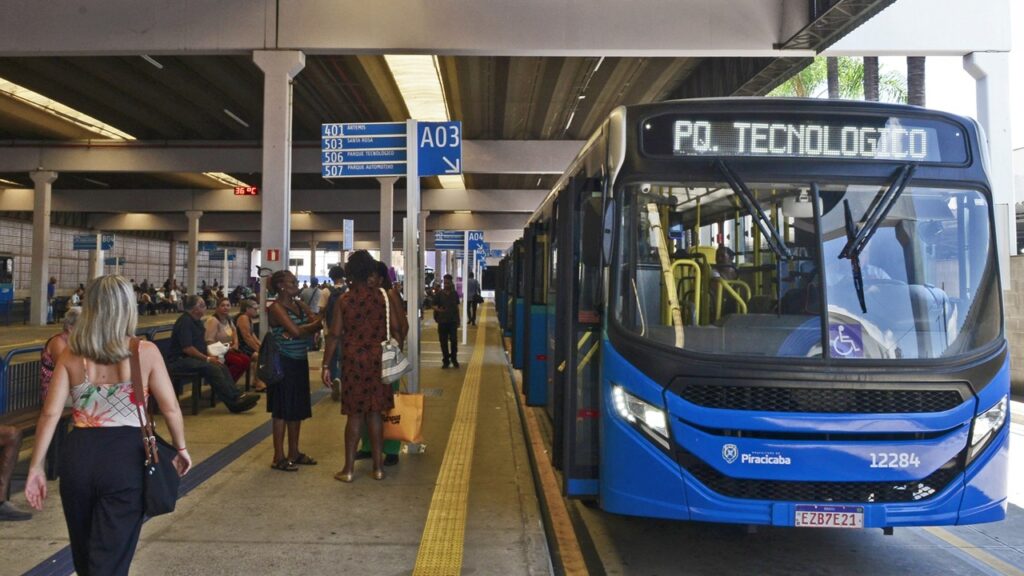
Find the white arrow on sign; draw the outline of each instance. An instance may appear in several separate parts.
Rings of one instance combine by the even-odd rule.
[[[445,170],[445,174],[457,174],[461,173],[460,167],[461,165],[461,159],[459,158],[456,159],[454,164],[446,157],[442,157],[442,159],[449,168]]]

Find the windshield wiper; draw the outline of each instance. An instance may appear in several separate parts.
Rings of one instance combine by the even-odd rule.
[[[916,169],[916,164],[905,164],[899,171],[885,192],[874,200],[865,213],[863,225],[858,231],[852,220],[848,201],[844,200],[846,207],[846,223],[848,240],[838,257],[852,259],[860,255],[868,242],[895,204],[911,179]]]
[[[859,260],[860,251],[849,253],[848,257],[851,263],[852,277],[860,306],[863,313],[867,313],[864,291],[863,278]],[[844,206],[845,228],[848,242],[847,246],[854,242],[857,236],[857,230],[852,215],[848,198],[844,200]]]
[[[714,162],[732,189],[740,198],[748,212],[753,218],[770,248],[780,260],[790,260],[792,256],[781,235],[744,182],[723,160]]]

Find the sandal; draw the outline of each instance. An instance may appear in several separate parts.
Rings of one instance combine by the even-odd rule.
[[[318,462],[314,459],[303,453],[299,453],[295,459],[291,461],[293,464],[300,465],[307,465],[309,466],[316,465]]]
[[[299,468],[292,462],[286,458],[282,458],[271,465],[272,469],[281,471],[292,472],[298,471]]]

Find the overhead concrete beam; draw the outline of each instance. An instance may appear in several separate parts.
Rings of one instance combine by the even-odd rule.
[[[140,213],[181,212],[185,210],[200,210],[205,213],[218,212],[259,212],[261,208],[259,197],[249,196],[235,196],[232,190],[160,189],[90,189],[86,190],[62,189],[53,191],[53,210],[63,212]],[[435,212],[470,210],[477,212],[533,212],[540,204],[548,192],[544,190],[462,189],[429,189],[422,191],[422,205],[424,210]],[[379,189],[303,189],[292,191],[292,210],[296,212],[307,211],[316,212],[375,213],[379,211]],[[31,211],[33,207],[33,189],[0,189],[0,211]],[[395,212],[405,211],[405,194],[395,194]]]
[[[217,242],[246,243],[253,247],[259,246],[260,240],[260,232],[199,232],[199,241]],[[504,230],[485,230],[485,239],[490,245],[492,249],[504,250],[511,246],[514,241],[522,236],[522,228]],[[376,232],[356,232],[354,236],[354,244],[356,249],[369,249],[376,250],[379,245],[379,238]],[[342,232],[328,231],[316,233],[317,243],[343,241]],[[308,234],[293,234],[290,245],[292,249],[309,249],[309,243]],[[433,237],[434,229],[427,229],[427,250],[434,250]],[[175,240],[184,241],[187,237],[187,233],[174,233]],[[401,250],[401,241],[396,239],[394,250]]]
[[[55,143],[19,143],[0,146],[0,172],[27,172],[43,169],[61,172],[192,172],[258,173],[263,170],[260,143],[228,141],[206,142],[181,141],[177,142],[118,142],[90,140],[84,141]],[[579,151],[585,142],[568,140],[556,141],[530,140],[501,141],[497,140],[463,141],[463,172],[468,173],[495,174],[561,174]],[[296,142],[293,147],[293,173],[321,173],[321,146],[319,142]]]
[[[177,232],[189,229],[184,213],[133,214],[92,214],[87,218],[88,228],[107,232],[126,231],[160,231]],[[472,214],[431,214],[427,219],[428,230],[440,229],[473,230],[522,229],[529,217],[526,213],[476,213]],[[295,232],[316,231],[319,239],[321,233],[342,232],[342,218],[354,219],[355,231],[379,231],[379,217],[373,213],[336,214],[316,213],[309,214],[293,213],[291,217],[291,230]],[[260,213],[203,213],[202,228],[206,232],[259,232],[260,226]],[[394,230],[401,230],[401,217],[396,217]]]
[[[643,0],[592,0],[586,3],[542,0],[482,3],[474,0],[433,0],[429,2],[365,2],[361,0],[230,0],[180,3],[161,0],[109,0],[87,3],[55,2],[6,2],[0,28],[0,56],[186,54],[243,54],[262,49],[295,49],[310,54],[424,53],[444,55],[550,56],[760,56],[777,54],[773,47],[787,30],[798,29],[807,22],[807,10],[786,9],[794,0],[777,1]]]

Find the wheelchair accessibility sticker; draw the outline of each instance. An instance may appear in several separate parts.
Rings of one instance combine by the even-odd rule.
[[[830,351],[833,357],[840,358],[864,358],[862,334],[860,325],[852,324],[829,324],[829,333]]]

